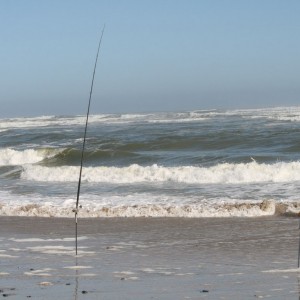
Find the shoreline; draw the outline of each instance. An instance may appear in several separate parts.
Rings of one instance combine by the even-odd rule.
[[[290,217],[299,217],[300,205],[298,201],[285,201],[266,200],[256,201],[258,200],[246,201],[237,201],[216,203],[212,203],[204,207],[202,202],[198,205],[191,205],[187,204],[183,205],[142,204],[138,205],[124,205],[112,206],[106,205],[97,207],[88,205],[84,208],[81,208],[79,216],[83,219],[118,218],[186,218],[194,219],[203,218],[252,218],[273,216]],[[10,203],[2,203],[0,206],[0,212],[2,217],[25,217],[58,218],[74,218],[73,208],[68,205],[69,207],[45,204],[47,205],[25,203],[11,208]]]
[[[78,239],[79,255],[75,256],[74,234],[75,227],[74,218],[15,217],[0,216],[0,254],[1,260],[0,283],[0,294],[9,294],[10,299],[40,298],[45,299],[125,299],[245,299],[265,298],[280,299],[298,299],[299,295],[298,281],[300,274],[297,268],[298,242],[298,218],[277,217],[241,218],[92,218],[78,218]]]

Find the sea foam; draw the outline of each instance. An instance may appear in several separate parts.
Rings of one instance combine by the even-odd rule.
[[[88,218],[91,217],[183,217],[188,218],[211,217],[253,217],[274,215],[276,211],[276,205],[274,201],[241,203],[225,203],[210,203],[204,202],[197,204],[178,205],[172,204],[156,204],[152,203],[146,204],[125,205],[120,204],[112,205],[105,205],[99,201],[100,203],[95,202],[86,204],[86,201],[81,201],[83,206],[80,210],[79,216]],[[40,203],[38,204],[20,204],[12,206],[3,204],[0,205],[0,215],[13,216],[28,216],[51,217],[74,217],[73,206],[68,207],[63,205],[52,205]],[[286,211],[288,206],[287,204]]]
[[[207,199],[203,196],[183,197],[179,195],[154,195],[150,193],[139,193],[141,194],[118,195],[99,195],[83,194],[81,198],[81,207],[79,213],[81,217],[184,217],[188,218],[209,217],[250,217],[267,216],[276,214],[281,215],[294,215],[298,214],[300,210],[300,204],[296,201],[292,202],[290,201],[258,200],[232,199],[225,196],[216,200]],[[49,197],[34,195],[18,195],[7,192],[1,192],[0,197],[0,215],[15,216],[63,217],[74,217],[75,198]]]

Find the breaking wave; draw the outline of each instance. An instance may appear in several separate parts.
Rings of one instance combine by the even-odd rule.
[[[159,166],[155,164],[150,166],[142,166],[135,164],[125,167],[88,167],[84,168],[82,176],[83,181],[94,183],[100,182],[107,183],[129,184],[151,182],[167,182],[193,184],[199,184],[208,183],[217,184],[221,183],[228,184],[240,184],[270,182],[283,182],[300,181],[300,162],[280,162],[272,164],[260,164],[254,161],[253,162],[236,164],[224,163],[209,167],[182,166],[176,167],[171,167]],[[24,165],[21,178],[25,180],[51,182],[72,182],[78,180],[78,167],[72,166],[48,167],[37,165]]]
[[[45,159],[45,158],[49,158],[54,156],[58,154],[61,150],[51,149],[52,148],[38,149],[37,150],[31,149],[21,150],[21,151],[8,148],[4,148],[6,149],[0,149],[0,166],[11,166],[16,165],[33,164],[41,161]]]

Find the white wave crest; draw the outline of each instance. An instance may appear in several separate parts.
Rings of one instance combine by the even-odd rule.
[[[31,164],[39,162],[46,158],[52,157],[53,156],[57,154],[60,150],[48,149],[38,149],[36,150],[32,149],[28,149],[21,151],[15,150],[10,148],[6,148],[4,149],[0,149],[0,166],[7,166],[18,165]]]
[[[156,165],[148,166],[140,166],[135,164],[127,167],[88,167],[83,170],[82,180],[89,182],[93,182],[116,183],[125,184],[153,182],[169,182],[193,184],[199,184],[210,183],[215,184],[219,183],[228,184],[254,183],[269,182],[288,182],[300,180],[300,162],[280,162],[272,164],[260,164],[254,161],[250,163],[233,164],[225,163],[206,168],[204,167],[186,166],[176,167],[165,167]],[[47,181],[70,182],[78,180],[78,167],[71,166],[53,167],[48,167],[33,165],[27,165],[23,167],[23,171],[21,175],[22,179],[36,181]]]

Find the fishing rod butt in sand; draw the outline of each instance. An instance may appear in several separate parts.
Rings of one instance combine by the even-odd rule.
[[[299,239],[298,244],[298,269],[300,266],[300,213],[298,213],[298,217],[299,221],[298,221],[299,223],[298,228],[299,234],[298,241]]]

